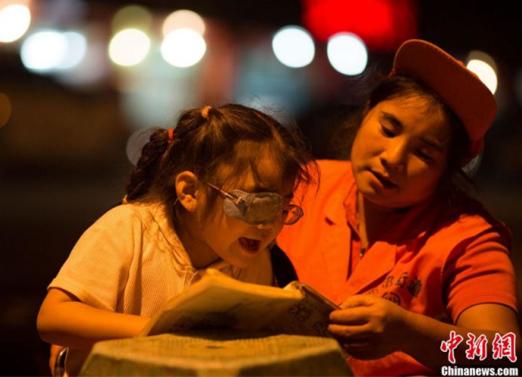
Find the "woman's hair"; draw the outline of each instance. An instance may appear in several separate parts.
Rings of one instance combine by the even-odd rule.
[[[358,112],[353,113],[336,135],[336,139],[346,142],[346,148],[337,147],[337,151],[344,154],[345,158],[350,155],[353,142],[363,119],[364,114],[383,101],[401,97],[419,96],[427,100],[431,108],[440,108],[451,127],[452,133],[451,141],[448,150],[447,168],[440,182],[440,189],[451,196],[458,190],[468,191],[473,186],[471,178],[462,170],[462,166],[467,156],[470,142],[463,124],[457,116],[442,100],[435,92],[411,78],[403,76],[387,76],[380,79],[369,94],[365,106],[361,106]]]
[[[300,181],[309,182],[312,178],[305,165],[312,159],[297,129],[286,128],[270,116],[251,108],[236,104],[228,104],[217,108],[211,107],[190,109],[182,113],[174,130],[174,138],[169,140],[168,130],[159,129],[152,134],[148,143],[143,147],[142,154],[130,177],[130,181],[127,187],[127,201],[143,199],[147,194],[154,192],[169,206],[174,216],[174,204],[176,200],[175,179],[178,173],[188,170],[197,175],[200,180],[218,185],[239,177],[250,168],[256,180],[259,176],[257,168],[259,158],[267,151],[276,164],[276,168],[284,179],[294,183],[294,188]],[[209,193],[209,208],[217,196],[212,189]],[[219,177],[218,170],[223,167],[227,167],[227,177]]]

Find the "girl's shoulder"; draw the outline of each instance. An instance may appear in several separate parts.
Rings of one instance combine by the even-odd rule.
[[[147,201],[149,202],[137,202],[123,203],[109,209],[96,221],[94,225],[101,225],[110,227],[114,226],[115,227],[137,226],[147,224],[154,220],[155,214],[159,212],[161,204],[157,202]]]

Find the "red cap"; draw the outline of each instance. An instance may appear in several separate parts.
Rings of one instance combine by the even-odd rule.
[[[396,52],[392,70],[389,76],[402,75],[411,77],[433,90],[454,112],[461,120],[467,132],[470,142],[470,148],[467,161],[479,154],[483,146],[484,137],[495,118],[496,112],[496,103],[493,95],[475,74],[466,68],[462,62],[456,59],[437,46],[427,41],[416,39],[411,39],[403,43]]]

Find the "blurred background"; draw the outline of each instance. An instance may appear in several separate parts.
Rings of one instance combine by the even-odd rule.
[[[518,2],[447,1],[383,0],[213,0],[85,1],[81,0],[17,1],[0,0],[0,247],[2,258],[0,265],[0,375],[47,375],[48,346],[38,339],[34,321],[46,288],[82,232],[98,217],[122,198],[128,173],[150,128],[172,126],[181,110],[188,107],[238,102],[266,111],[285,123],[299,124],[316,157],[338,157],[329,139],[363,97],[365,78],[371,73],[389,71],[395,50],[404,39],[419,37],[440,45],[474,70],[495,94],[499,110],[476,176],[477,194],[493,214],[511,227],[513,234],[513,259],[517,272],[521,272],[522,250],[522,107],[522,50],[521,7]]]

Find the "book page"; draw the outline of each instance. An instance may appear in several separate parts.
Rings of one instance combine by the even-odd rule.
[[[204,275],[202,279],[177,296],[170,300],[162,312],[152,319],[150,325],[144,331],[145,336],[168,332],[174,332],[195,329],[227,328],[238,330],[256,331],[267,328],[273,320],[287,312],[291,307],[302,299],[303,293],[296,289],[285,289],[242,282],[238,281],[219,272],[212,272]]]
[[[284,316],[279,317],[274,319],[271,324],[270,329],[274,331],[294,334],[324,336],[330,336],[327,330],[329,319],[329,314],[332,310],[339,309],[337,305],[307,285],[296,281],[288,283],[287,287],[302,292],[303,299],[289,307]]]

